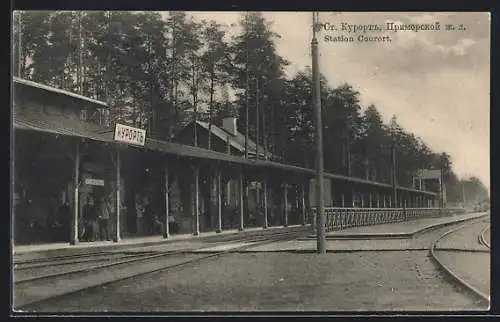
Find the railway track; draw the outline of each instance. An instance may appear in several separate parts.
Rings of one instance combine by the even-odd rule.
[[[478,239],[479,239],[479,243],[489,249],[491,248],[490,245],[490,241],[489,243],[490,238],[486,238],[485,234],[487,233],[485,232],[491,231],[491,226],[489,225],[485,227],[481,232]]]
[[[486,283],[473,273],[463,271],[461,265],[456,263],[458,256],[469,256],[465,262],[473,263],[477,270],[481,270],[481,273],[485,274],[485,268],[480,265],[482,261],[478,263],[470,260],[470,256],[475,255],[479,259],[486,259],[482,256],[488,256],[489,260],[490,252],[471,247],[470,249],[442,247],[439,244],[455,235],[460,233],[464,234],[464,230],[473,228],[477,234],[479,230],[478,237],[474,240],[482,246],[490,248],[485,239],[484,234],[489,228],[489,224],[486,228],[476,229],[485,225],[485,219],[479,221],[460,225],[449,230],[432,242],[430,249],[430,256],[437,266],[449,276],[455,284],[465,290],[474,297],[486,304],[490,303],[489,281]],[[450,256],[456,260],[446,261]]]
[[[132,257],[123,259],[123,261],[131,261],[124,264],[114,263],[106,268],[89,269],[85,272],[55,274],[45,279],[24,282],[30,287],[23,287],[22,282],[14,286],[21,297],[16,299],[14,307],[18,310],[35,312],[65,300],[66,296],[75,295],[82,298],[89,295],[86,291],[103,291],[109,287],[113,288],[119,282],[130,280],[131,285],[135,284],[136,279],[152,273],[161,272],[174,273],[179,269],[190,268],[202,261],[208,261],[230,253],[236,253],[244,251],[248,248],[280,241],[296,239],[311,232],[305,230],[301,231],[285,232],[261,236],[243,236],[229,240],[212,240],[193,247],[174,251],[162,251],[160,245],[137,247],[127,249],[127,253],[122,255],[131,256],[136,252],[137,258]],[[420,238],[421,250],[428,250],[431,258],[446,275],[451,276],[453,285],[459,286],[460,292],[469,295],[485,306],[489,304],[489,291],[475,285],[459,274],[454,267],[445,261],[445,255],[466,255],[487,256],[488,251],[482,244],[481,240],[485,241],[488,230],[484,217],[453,225],[432,229],[423,236],[414,237],[416,241]],[[443,241],[456,233],[474,226],[474,238],[467,238],[468,246],[475,242],[476,248],[485,248],[484,250],[471,250],[447,247]],[[97,261],[103,258],[102,254],[95,254],[95,258],[89,257],[75,257],[60,259],[68,262],[72,259],[85,263],[91,260]],[[79,285],[59,288],[61,284],[70,284],[72,280],[78,281]],[[47,285],[54,285],[54,289],[47,295],[43,294],[43,289],[47,290]],[[41,264],[39,260],[37,263],[23,263],[28,266]],[[474,262],[473,258],[467,257],[469,261]],[[446,277],[443,281],[451,281]],[[28,291],[23,294],[23,288]],[[95,277],[105,275],[104,278]],[[452,246],[460,243],[451,243]],[[108,251],[107,255],[114,254]]]
[[[62,270],[56,273],[23,278],[14,282],[14,306],[16,310],[27,311],[30,307],[41,305],[45,302],[62,298],[68,295],[77,293],[157,272],[180,267],[215,258],[233,252],[241,251],[249,247],[271,243],[278,241],[294,239],[310,232],[306,230],[287,232],[278,232],[271,235],[264,235],[244,236],[227,241],[213,242],[202,247],[170,251],[157,251],[149,253],[140,253],[135,257],[105,264],[91,265],[82,269],[70,270]],[[89,262],[92,255],[99,257],[92,260],[99,261],[104,254],[90,254],[89,256],[71,257],[78,260],[84,258]],[[61,260],[69,261],[68,257]],[[110,256],[114,253],[106,253]],[[74,281],[79,281],[76,285]]]

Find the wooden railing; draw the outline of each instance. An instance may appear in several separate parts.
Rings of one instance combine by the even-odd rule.
[[[348,208],[328,207],[324,209],[326,217],[325,228],[326,232],[353,227],[367,226],[390,223],[395,223],[419,218],[440,217],[448,216],[454,214],[466,213],[463,208]],[[315,214],[315,207],[312,210],[314,216]]]

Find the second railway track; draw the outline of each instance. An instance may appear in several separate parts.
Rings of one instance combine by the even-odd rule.
[[[464,274],[464,272],[459,272],[461,267],[453,261],[446,261],[445,255],[450,255],[451,252],[453,256],[470,256],[474,254],[482,257],[491,255],[483,250],[471,248],[467,249],[441,247],[438,245],[446,239],[467,229],[471,229],[471,225],[474,227],[484,225],[484,219],[477,222],[464,224],[453,228],[444,233],[431,244],[430,251],[430,256],[440,269],[444,271],[448,276],[452,278],[455,284],[465,290],[483,303],[489,304],[490,302],[489,287],[485,286],[484,280],[477,276],[477,272],[467,272],[470,274]],[[479,230],[478,238],[476,242],[486,247],[484,234],[488,227],[480,229],[475,228],[476,234]],[[490,269],[481,266],[479,263],[475,266],[481,268],[481,274],[482,272]],[[468,258],[467,262],[471,262],[470,258]],[[481,283],[477,282],[481,279]]]

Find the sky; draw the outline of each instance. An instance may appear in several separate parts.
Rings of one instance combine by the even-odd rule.
[[[403,127],[423,139],[431,149],[437,152],[446,152],[451,155],[455,173],[461,178],[476,176],[490,189],[489,116],[490,112],[490,13],[473,12],[449,13],[414,12],[404,13],[320,12],[318,22],[336,26],[337,30],[321,30],[318,34],[320,57],[320,70],[326,77],[331,87],[347,82],[360,92],[361,104],[365,107],[373,103],[382,114],[387,123],[394,113]],[[264,17],[271,22],[273,31],[281,35],[281,39],[276,39],[278,53],[292,63],[286,69],[288,78],[311,64],[310,47],[312,32],[312,14],[304,12],[264,12]],[[237,12],[190,12],[194,18],[212,20],[229,25],[238,23],[241,14]],[[440,30],[420,30],[416,32],[411,30],[386,30],[387,22],[410,24],[440,24]],[[378,25],[383,30],[351,33],[342,29],[342,23],[353,25]],[[356,40],[359,35],[389,37],[391,42],[360,42]],[[337,42],[325,41],[326,35],[334,37],[341,36],[354,36],[354,42]],[[445,24],[454,24],[455,30],[445,30]],[[459,25],[463,25],[464,30],[459,30]]]

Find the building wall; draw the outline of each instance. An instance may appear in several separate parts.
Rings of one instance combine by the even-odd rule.
[[[77,101],[71,98],[67,98],[63,96],[49,93],[42,94],[38,89],[30,89],[17,85],[14,90],[14,100],[13,98],[14,113],[28,113],[31,115],[38,115],[57,116],[65,118],[69,120],[81,120],[85,115],[88,122],[99,123],[103,119],[101,116],[103,106],[84,101]]]

